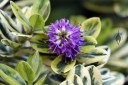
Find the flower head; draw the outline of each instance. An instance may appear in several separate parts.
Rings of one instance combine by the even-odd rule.
[[[47,34],[49,38],[49,50],[57,53],[58,55],[63,54],[63,56],[65,59],[68,58],[74,58],[79,51],[80,53],[80,47],[79,49],[81,38],[80,33],[80,29],[76,26],[72,26],[69,22],[69,20],[63,19],[59,20],[57,20],[49,26],[49,30]]]

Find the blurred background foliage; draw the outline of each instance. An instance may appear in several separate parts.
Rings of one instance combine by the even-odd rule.
[[[99,45],[109,45],[112,51],[111,54],[111,58],[110,58],[108,63],[107,63],[106,67],[108,67],[112,70],[118,71],[123,73],[126,77],[126,84],[124,85],[128,85],[128,45],[128,5],[128,0],[50,0],[51,2],[51,13],[49,18],[46,24],[48,24],[48,25],[53,22],[57,19],[65,18],[70,19],[71,23],[75,25],[80,23],[88,18],[93,17],[100,17],[102,21],[102,28],[101,33],[97,39]],[[32,4],[34,0],[11,0],[14,1],[21,7],[28,6]],[[0,9],[6,10],[7,11],[11,11],[10,6],[9,8],[9,3],[5,1],[10,1],[8,0],[0,0]],[[118,45],[117,41],[120,41]],[[2,2],[3,1],[5,2]],[[13,18],[13,15],[12,16]]]

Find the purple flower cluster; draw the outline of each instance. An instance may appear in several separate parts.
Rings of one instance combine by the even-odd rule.
[[[69,22],[69,20],[63,19],[59,20],[57,20],[49,26],[49,30],[47,34],[49,38],[49,42],[48,47],[49,45],[49,50],[54,52],[58,54],[58,55],[63,54],[64,59],[69,58],[75,58],[77,53],[80,52],[80,48],[79,48],[81,40],[82,40],[81,38],[80,29],[76,26],[72,26]]]

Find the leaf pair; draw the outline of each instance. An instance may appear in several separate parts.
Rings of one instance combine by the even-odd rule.
[[[98,69],[94,66],[89,66],[85,67],[81,65],[78,65],[76,66],[70,70],[69,74],[67,76],[65,81],[60,84],[61,85],[102,85],[102,80],[101,75]]]

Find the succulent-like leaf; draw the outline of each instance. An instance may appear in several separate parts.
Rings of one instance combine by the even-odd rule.
[[[65,62],[65,60],[63,60],[61,56],[59,57],[57,57],[52,61],[51,66],[52,70],[56,73],[58,74],[61,73],[66,73],[67,72],[75,65],[76,61],[76,60],[71,61],[69,62]]]
[[[19,73],[15,71],[15,70],[10,67],[3,64],[0,64],[0,76],[7,82],[11,85],[28,85],[26,83],[19,74]]]
[[[67,80],[63,81],[60,85],[75,85],[73,83]]]
[[[99,18],[95,17],[93,18],[91,18],[84,21],[81,25],[81,31],[83,32],[83,36],[94,36],[92,37],[97,38],[100,32],[101,28],[101,23]]]
[[[97,62],[103,59],[104,57],[107,53],[104,49],[98,48],[96,48],[91,51],[87,53],[78,54],[77,59],[79,62],[83,62],[87,64],[89,64]]]
[[[22,61],[18,63],[16,67],[16,69],[24,79],[25,80],[29,83],[32,83],[34,81],[35,75],[33,70],[30,65],[26,62],[24,61]]]

